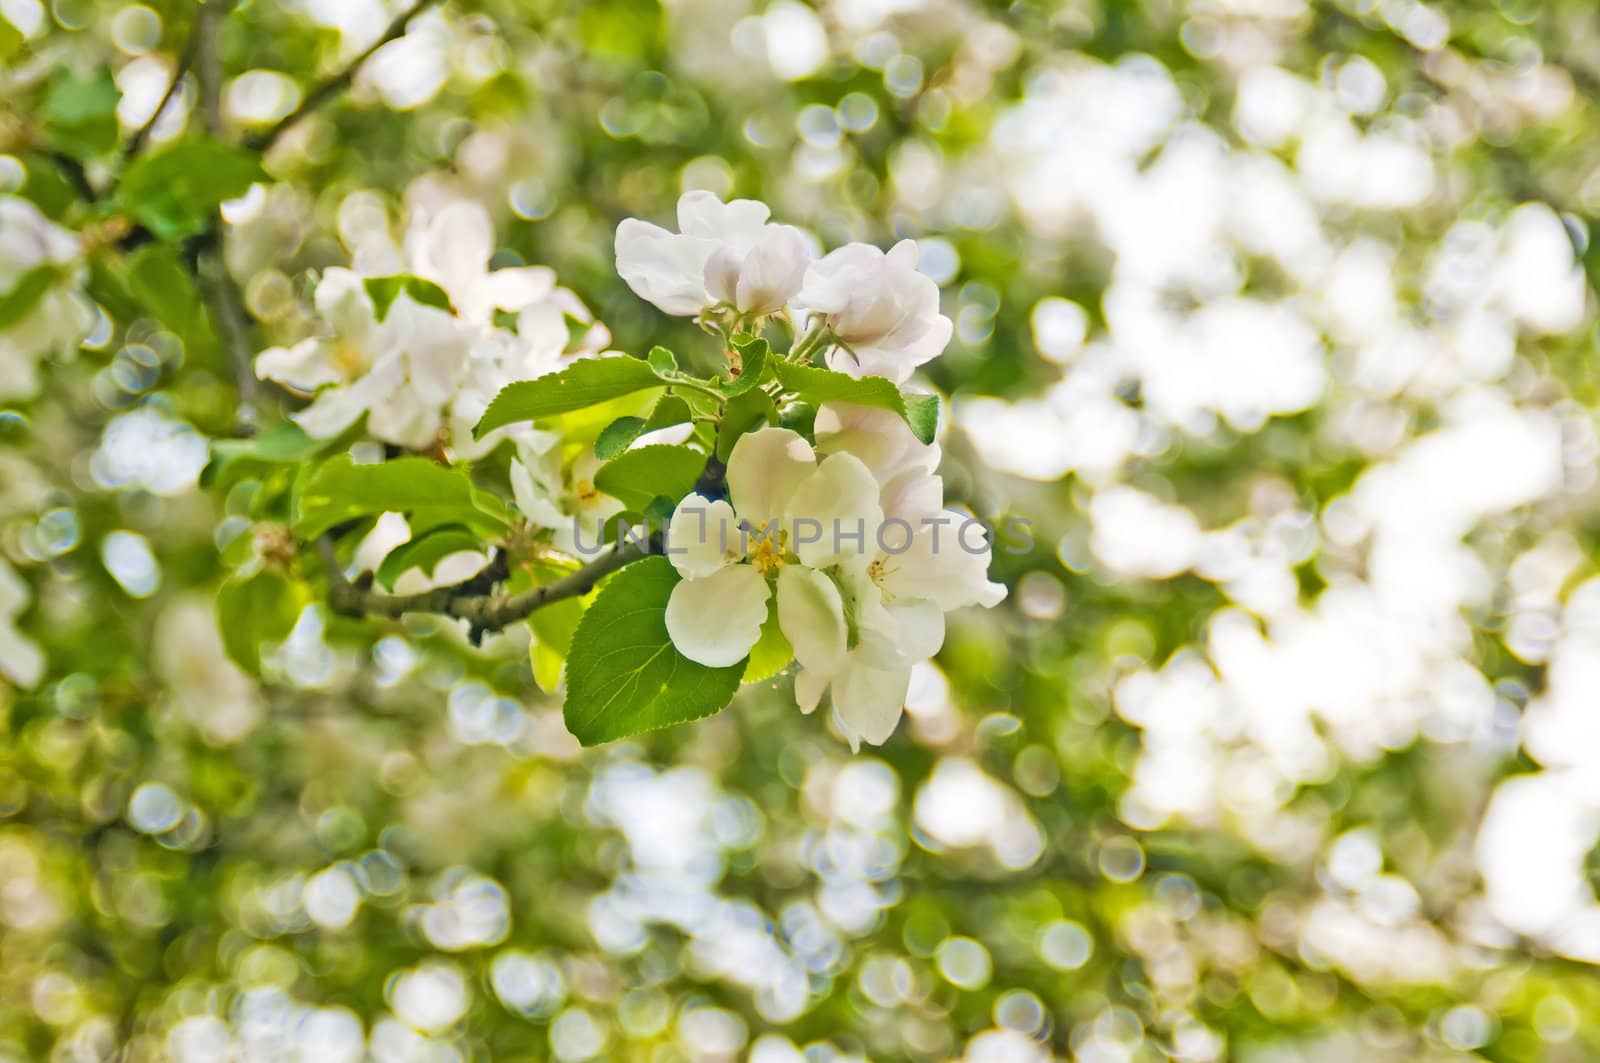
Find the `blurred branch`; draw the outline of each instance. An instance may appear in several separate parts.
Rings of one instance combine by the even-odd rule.
[[[347,89],[362,66],[380,49],[403,35],[410,20],[438,0],[416,0],[392,21],[381,36],[343,69],[340,73],[311,91],[296,109],[269,129],[247,138],[245,142],[247,147],[264,152],[270,150],[287,131],[308,115]]]
[[[196,278],[233,371],[239,402],[236,419],[242,434],[253,434],[258,424],[259,381],[255,375],[253,363],[256,348],[251,336],[251,328],[244,306],[242,294],[223,260],[220,234],[214,232],[200,239],[195,261]]]
[[[222,131],[221,101],[223,73],[218,37],[221,23],[233,7],[234,0],[209,0],[200,7],[193,36],[194,46],[193,60],[198,84],[201,116],[207,132],[218,137]]]
[[[196,21],[183,50],[178,57],[175,69],[165,92],[147,120],[124,146],[120,154],[120,161],[125,162],[143,150],[159,119],[176,96],[186,75],[195,62],[198,49],[203,36],[202,30],[207,26],[205,13],[211,5],[203,5],[196,16]]]
[[[566,576],[515,595],[496,594],[493,589],[510,574],[503,551],[480,572],[466,581],[413,594],[386,594],[372,590],[372,577],[369,572],[353,583],[347,579],[331,538],[324,534],[316,544],[329,584],[329,606],[339,615],[355,618],[371,616],[395,619],[414,613],[433,613],[468,621],[470,640],[477,645],[485,632],[498,631],[547,605],[587,594],[601,579],[632,562],[661,551],[663,545],[658,535],[644,541],[628,540]]]

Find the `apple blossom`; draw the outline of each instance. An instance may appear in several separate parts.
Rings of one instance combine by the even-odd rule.
[[[598,490],[594,481],[601,463],[590,447],[569,461],[564,459],[563,448],[554,445],[552,437],[539,433],[517,439],[517,455],[510,463],[509,478],[516,507],[532,525],[553,530],[552,542],[557,549],[572,555],[581,555],[585,544],[598,543],[606,521],[625,509],[620,501]]]
[[[809,313],[809,324],[827,327],[826,361],[830,368],[857,377],[875,374],[903,384],[916,368],[941,354],[954,332],[951,320],[940,313],[938,284],[917,269],[918,253],[915,241],[902,240],[886,253],[871,245],[849,243],[811,264],[794,302]]]
[[[317,396],[309,407],[293,415],[295,422],[315,439],[336,436],[366,413],[368,432],[383,442],[423,449],[436,443],[443,424],[442,410],[460,389],[472,338],[448,312],[416,302],[404,292],[397,296],[381,323],[362,277],[348,270],[334,267],[324,274],[313,297],[324,330],[290,348],[271,348],[256,358],[256,375]]]
[[[838,453],[819,460],[809,443],[789,429],[765,428],[743,435],[733,448],[727,467],[728,501],[690,494],[676,507],[667,529],[667,555],[683,579],[673,590],[665,613],[668,633],[683,656],[711,667],[726,667],[745,657],[759,639],[775,582],[779,625],[800,660],[824,669],[832,667],[845,648],[843,605],[836,588],[818,570],[865,552],[883,516],[878,507],[878,487],[867,467],[851,454]]]
[[[49,221],[30,200],[0,195],[0,300],[12,294],[41,270],[54,269],[55,274],[34,302],[18,319],[0,327],[0,398],[29,398],[39,390],[38,363],[45,356],[72,354],[92,329],[96,311],[82,291],[82,245],[77,235]]]
[[[339,434],[366,412],[370,434],[386,442],[418,449],[433,446],[445,435],[458,458],[478,459],[507,437],[532,435],[532,426],[503,429],[476,440],[471,431],[495,394],[508,384],[552,373],[577,358],[599,353],[611,336],[571,291],[556,285],[554,272],[544,267],[489,268],[494,230],[487,211],[476,203],[457,201],[412,225],[405,242],[405,263],[411,274],[438,285],[450,302],[451,310],[423,304],[402,290],[380,322],[363,273],[343,268],[327,269],[315,291],[318,333],[288,348],[271,348],[257,356],[256,373],[315,399],[293,418],[309,434],[322,439]],[[500,314],[515,315],[515,329],[501,326]],[[368,261],[395,257],[368,253]],[[582,332],[573,343],[574,323]]]
[[[634,292],[670,315],[693,316],[718,305],[729,307],[741,314],[758,315],[781,311],[800,288],[811,256],[805,239],[795,227],[769,223],[770,208],[755,200],[735,200],[725,204],[709,191],[690,191],[678,202],[678,234],[639,219],[624,219],[615,233],[617,271]]]
[[[803,712],[810,713],[830,687],[836,721],[854,748],[863,740],[879,745],[892,734],[901,712],[914,665],[935,655],[944,644],[946,612],[968,606],[992,607],[1005,598],[1005,588],[986,578],[992,551],[982,525],[957,511],[926,512],[890,508],[874,548],[840,566],[835,575],[854,626],[855,642],[825,668],[802,661],[795,683],[796,697]],[[908,497],[927,498],[927,491],[910,491]],[[938,478],[924,475],[938,493]]]

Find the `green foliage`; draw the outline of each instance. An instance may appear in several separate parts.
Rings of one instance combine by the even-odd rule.
[[[18,278],[9,291],[0,296],[0,328],[15,324],[29,314],[38,304],[60,276],[60,271],[55,265],[41,265],[28,271]]]
[[[504,533],[509,527],[509,517],[497,496],[475,487],[462,470],[446,467],[420,457],[407,457],[376,464],[356,465],[348,455],[333,457],[316,468],[299,488],[293,529],[302,539],[311,540],[342,523],[397,511],[407,516],[414,536],[445,525],[462,525],[488,537]]]
[[[207,231],[220,204],[243,195],[254,182],[266,180],[258,155],[235,145],[203,137],[193,137],[138,158],[124,174],[117,195],[128,214],[162,240],[177,241]]]
[[[376,574],[377,583],[391,590],[396,580],[410,569],[420,569],[424,575],[431,576],[438,563],[448,556],[463,552],[483,552],[483,544],[480,534],[464,524],[434,526],[391,551],[380,564]]]
[[[667,634],[663,611],[679,576],[666,558],[652,557],[627,566],[607,581],[577,627],[567,665],[568,692],[562,711],[568,730],[585,745],[593,745],[706,717],[725,707],[738,687],[747,662],[713,670],[689,660],[676,650]]]
[[[739,375],[721,385],[725,394],[735,396],[748,392],[762,382],[766,375],[766,365],[770,352],[770,346],[763,337],[735,337],[732,344],[740,357]]]
[[[116,109],[121,97],[108,69],[101,68],[83,77],[64,69],[53,77],[37,113],[51,145],[63,153],[81,160],[109,153],[116,145],[118,138]]]
[[[474,430],[479,438],[500,427],[584,409],[605,401],[663,385],[662,381],[648,363],[627,356],[581,360],[564,369],[531,381],[514,382],[497,394]]]
[[[628,451],[600,468],[596,475],[595,484],[600,490],[622,502],[628,509],[642,513],[656,497],[664,497],[676,501],[692,490],[706,463],[706,455],[688,446],[652,445]]]
[[[264,568],[248,575],[236,576],[224,582],[217,591],[216,600],[218,623],[229,658],[251,676],[261,675],[261,653],[263,644],[280,642],[289,635],[308,600],[306,587],[279,571]]]
[[[938,409],[937,396],[905,396],[889,381],[880,377],[854,378],[839,372],[780,360],[773,363],[776,377],[785,389],[814,406],[829,402],[842,402],[888,410],[904,418],[919,440],[930,444],[936,436]]]
[[[376,319],[384,321],[394,301],[402,292],[420,305],[433,307],[448,312],[452,310],[448,295],[436,283],[408,274],[383,277],[369,277],[364,279],[364,286],[373,303]]]

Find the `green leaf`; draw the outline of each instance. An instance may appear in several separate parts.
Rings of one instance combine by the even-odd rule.
[[[777,610],[777,598],[775,594],[769,601],[769,613],[762,626],[760,636],[749,657],[741,682],[748,683],[763,681],[777,675],[793,660],[793,648],[780,628]]]
[[[298,464],[308,460],[330,445],[331,441],[314,439],[292,422],[286,421],[270,426],[251,438],[214,440],[211,445],[211,460],[201,474],[201,485],[225,492],[239,481],[273,466]]]
[[[54,77],[38,109],[37,117],[49,143],[64,154],[80,160],[107,154],[118,144],[119,130],[116,114],[120,93],[108,69],[101,67],[82,77],[63,69]]]
[[[385,319],[396,298],[403,292],[420,305],[429,306],[453,313],[453,308],[446,293],[436,283],[411,275],[394,275],[392,276],[364,278],[365,288],[374,305],[375,317],[380,322]]]
[[[706,455],[686,446],[654,445],[631,450],[600,467],[595,476],[595,487],[622,502],[627,509],[643,513],[658,495],[676,501],[691,491],[705,467]]]
[[[308,598],[304,587],[276,570],[264,569],[247,576],[236,576],[222,583],[216,598],[219,627],[225,649],[230,659],[248,674],[259,676],[261,671],[261,647],[264,642],[280,642],[290,634]]]
[[[716,453],[719,460],[726,462],[731,455],[733,447],[740,436],[773,423],[778,418],[773,401],[764,391],[751,390],[734,397],[726,404],[718,429]]]
[[[198,302],[198,295],[189,272],[184,266],[176,249],[168,244],[146,244],[128,258],[128,285],[131,293],[147,311],[180,335],[186,333],[191,325]]]
[[[665,626],[665,606],[680,577],[667,559],[656,555],[628,565],[607,581],[577,627],[567,665],[568,691],[563,711],[567,728],[585,747],[708,716],[728,705],[747,667],[744,660],[726,668],[709,668],[687,659],[672,645]]]
[[[730,396],[742,394],[756,387],[762,381],[771,347],[763,337],[736,337],[732,343],[741,358],[740,374],[722,384],[722,390]]]
[[[937,436],[940,411],[940,397],[934,394],[916,395],[903,395],[906,407],[904,416],[914,435],[924,444],[931,444]]]
[[[297,535],[309,540],[346,521],[396,511],[407,516],[414,536],[445,524],[461,524],[485,536],[496,536],[508,530],[510,522],[503,503],[496,497],[475,487],[460,469],[443,466],[422,457],[404,457],[379,464],[355,465],[347,454],[333,457],[313,472],[299,490],[293,527]]]
[[[889,380],[879,377],[854,378],[839,372],[782,361],[774,361],[775,374],[783,387],[813,405],[829,402],[849,403],[889,410],[904,418],[918,439],[927,444],[932,444],[936,427],[938,401],[936,396],[913,396],[908,400]],[[931,415],[927,404],[932,399]]]
[[[610,460],[625,451],[629,445],[643,433],[646,423],[645,419],[633,416],[624,416],[614,421],[601,432],[594,446],[596,456],[602,460]]]
[[[530,381],[514,382],[503,389],[494,398],[473,432],[477,438],[505,425],[534,420],[580,409],[641,390],[662,386],[662,382],[647,363],[630,357],[583,358],[564,369]]]
[[[376,580],[387,589],[393,589],[396,580],[407,571],[418,567],[430,578],[439,562],[450,555],[463,552],[483,552],[487,546],[480,537],[464,525],[452,524],[435,527],[396,548],[385,557],[376,573]]]
[[[0,17],[0,62],[8,61],[21,51],[25,39],[20,31],[3,17]]]
[[[644,434],[670,426],[684,423],[690,420],[693,415],[689,405],[680,396],[668,395],[662,398],[651,411],[644,427]]]
[[[59,268],[52,264],[44,264],[33,268],[22,274],[10,291],[0,296],[0,328],[7,328],[22,320],[36,307],[59,277]]]
[[[254,182],[268,180],[256,153],[214,139],[195,137],[139,158],[129,167],[119,187],[118,198],[128,213],[161,240],[176,241],[201,233],[209,227],[220,203],[243,195]]]
[[[536,683],[547,692],[554,692],[559,684],[561,670],[571,650],[575,633],[584,613],[593,597],[592,593],[584,597],[567,599],[538,609],[528,618],[534,638],[530,648],[530,658]],[[545,583],[569,574],[571,570],[547,563],[535,562],[530,567],[537,583]]]
[[[658,345],[651,348],[647,356],[647,362],[653,370],[659,374],[676,372],[679,367],[675,354],[671,350]]]

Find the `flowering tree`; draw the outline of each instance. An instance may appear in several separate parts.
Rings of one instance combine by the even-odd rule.
[[[870,0],[293,0],[0,0],[0,1059],[857,1060],[1591,1059],[1600,1054],[1594,701],[1599,650],[1593,346],[1599,29],[1592,3]]]

